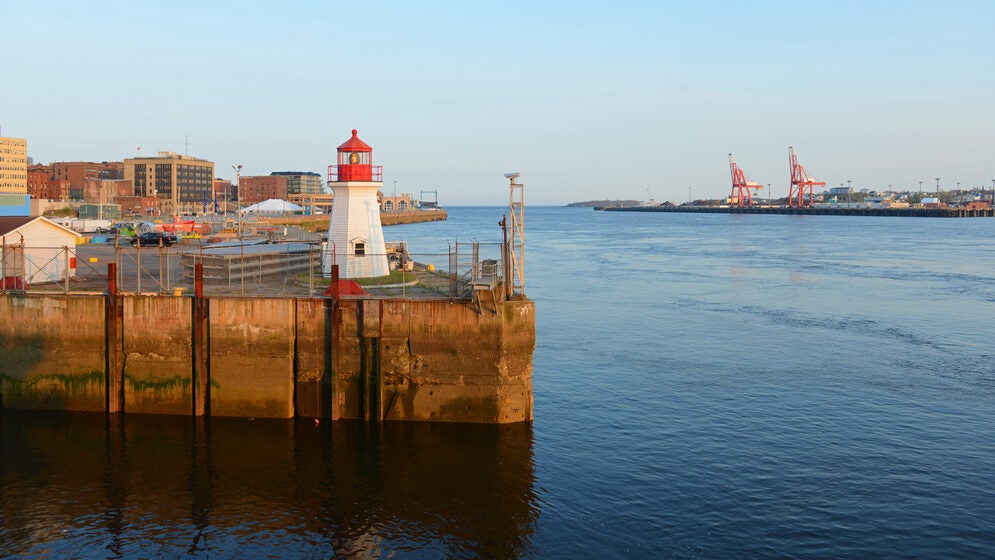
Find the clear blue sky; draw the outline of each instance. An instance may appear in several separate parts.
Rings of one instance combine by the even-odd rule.
[[[648,198],[676,201],[727,195],[730,185],[726,154],[733,152],[752,180],[772,184],[776,197],[788,194],[787,146],[793,145],[808,171],[831,186],[850,179],[857,188],[911,187],[940,176],[943,189],[991,184],[995,168],[995,1],[675,2],[300,2],[287,6],[249,2],[39,2],[0,0],[0,22],[6,46],[0,90],[0,125],[5,136],[26,137],[34,160],[116,160],[166,149],[183,153],[187,135],[190,154],[215,161],[218,176],[231,178],[231,164],[244,163],[243,175],[295,169],[324,173],[337,147],[356,127],[384,169],[385,191],[413,192],[437,188],[441,205],[507,203],[506,171],[521,170],[527,204],[555,204],[599,198]]]

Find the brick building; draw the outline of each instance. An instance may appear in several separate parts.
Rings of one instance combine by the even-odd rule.
[[[134,196],[134,192],[132,182],[124,179],[116,179],[112,180],[102,179],[86,179],[83,184],[82,195],[82,200],[87,203],[104,204],[115,203],[115,199],[119,197],[129,197]]]
[[[267,176],[243,176],[239,178],[239,183],[237,187],[240,194],[240,200],[242,204],[251,204],[263,201],[269,199],[279,199],[286,200],[288,197],[288,177],[284,175],[278,175],[274,174]]]
[[[409,193],[402,193],[398,195],[389,195],[381,192],[377,194],[381,212],[402,212],[415,209],[415,206]]]
[[[231,181],[226,179],[218,178],[213,179],[213,199],[216,203],[219,212],[225,212],[227,208],[233,210],[235,206],[231,206],[232,201],[236,201],[236,195]]]
[[[123,162],[105,162],[53,162],[49,164],[51,180],[55,182],[68,181],[69,185],[69,198],[73,200],[82,200],[86,180],[115,180],[123,178]]]
[[[70,198],[70,181],[67,179],[56,180],[52,178],[52,168],[50,165],[38,164],[34,164],[28,167],[28,193],[34,200],[53,200],[57,201],[68,202]]]
[[[161,199],[154,197],[126,196],[119,196],[114,199],[114,203],[121,207],[122,217],[138,215],[161,215]]]

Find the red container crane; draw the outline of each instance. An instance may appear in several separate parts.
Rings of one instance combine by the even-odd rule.
[[[730,205],[742,207],[752,205],[752,194],[751,190],[758,190],[764,188],[760,183],[748,181],[742,168],[738,167],[732,154],[730,152],[729,157],[730,170],[732,178],[732,189],[730,197]]]
[[[791,173],[791,183],[789,193],[789,206],[796,207],[807,207],[811,205],[812,199],[812,186],[826,186],[825,181],[817,181],[812,177],[808,173],[802,165],[798,163],[793,147],[789,147],[789,161]]]

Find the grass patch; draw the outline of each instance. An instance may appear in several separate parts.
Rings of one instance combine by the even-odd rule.
[[[409,282],[417,278],[412,272],[407,272],[399,270],[392,270],[388,276],[365,278],[358,278],[354,279],[360,286],[373,286],[397,284]]]
[[[311,281],[315,287],[329,287],[331,282],[329,278],[325,278],[322,276],[320,268],[311,276],[306,272],[300,272],[295,275],[297,282],[303,285],[307,285]]]

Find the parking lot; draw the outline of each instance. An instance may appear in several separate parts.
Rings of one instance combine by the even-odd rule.
[[[187,287],[190,283],[184,280],[180,257],[181,252],[197,248],[190,246],[177,246],[170,248],[148,247],[133,247],[127,243],[131,238],[122,238],[120,246],[115,247],[112,236],[109,244],[85,244],[77,246],[77,280],[72,283],[72,290],[82,290],[105,291],[107,287],[107,272],[109,263],[118,263],[118,272],[119,290],[135,292],[150,292],[171,293],[174,289]]]

